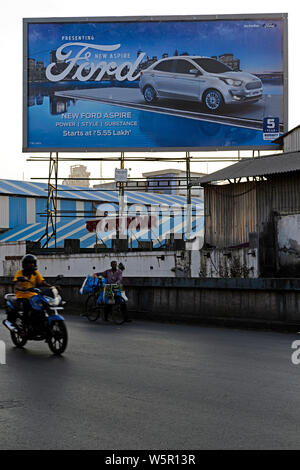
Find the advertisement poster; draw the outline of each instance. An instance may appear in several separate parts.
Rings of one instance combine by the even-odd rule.
[[[59,19],[24,19],[24,112],[23,151],[170,151],[252,149],[278,149],[272,141],[287,131],[287,14],[210,17],[182,17]]]

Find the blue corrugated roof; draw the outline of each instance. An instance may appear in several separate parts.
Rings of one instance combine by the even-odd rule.
[[[84,219],[70,219],[66,221],[61,221],[57,223],[56,240],[57,238],[57,247],[62,247],[64,244],[64,240],[70,238],[80,239],[82,249],[83,248],[90,248],[94,246],[96,242],[96,234],[88,232],[86,229],[86,223]],[[0,243],[29,240],[32,241],[38,241],[45,232],[45,223],[43,222],[20,226],[10,230],[0,235]],[[152,233],[154,246],[159,246],[160,243],[157,239],[159,235],[163,239],[165,234],[170,229],[164,218],[160,220],[159,227]],[[180,218],[174,218],[174,233],[181,233],[185,229],[181,225]],[[98,242],[101,240],[105,242],[110,246],[110,235],[104,232],[98,235]],[[145,229],[138,233],[138,238],[142,240],[147,240],[150,235],[149,229]],[[203,216],[201,220],[197,219],[197,230],[203,230]],[[49,248],[54,247],[54,240],[49,241]],[[195,231],[196,222],[195,220],[192,227]],[[49,227],[49,233],[51,233],[51,227]],[[134,242],[134,246],[137,246],[137,242]]]
[[[58,198],[65,199],[72,199],[99,202],[99,203],[108,202],[118,202],[119,195],[118,191],[103,191],[99,190],[95,191],[89,191],[85,188],[74,186],[58,185]],[[47,197],[48,191],[48,187],[47,183],[34,182],[11,180],[0,180],[0,194],[9,195],[14,195],[32,197]],[[186,198],[181,196],[144,192],[137,192],[129,191],[124,193],[127,197],[127,202],[130,204],[142,204],[146,205],[157,204],[167,204],[171,205],[176,204],[184,205],[186,202]],[[204,202],[198,198],[192,198],[192,204],[198,204]]]
[[[96,234],[87,232],[84,218],[62,218],[57,224],[57,246],[63,246],[64,239],[69,238],[76,238],[81,240],[81,247],[91,247],[95,244],[96,238]],[[58,198],[64,199],[68,199],[112,204],[117,208],[119,197],[118,191],[87,191],[86,188],[60,185],[58,187]],[[0,180],[0,193],[11,196],[36,197],[47,197],[48,189],[47,183],[33,182],[28,182],[13,180]],[[155,193],[137,192],[126,192],[127,200],[128,205],[134,204],[141,205],[167,205],[171,206],[175,204],[183,207],[186,203],[186,198],[182,196],[167,195]],[[0,242],[29,240],[36,241],[45,233],[46,217],[42,217],[40,222],[34,224],[18,226],[0,235]],[[162,234],[168,231],[168,225],[163,217],[159,223],[160,227],[156,229],[155,236],[163,238]],[[192,198],[192,202],[193,206],[198,205],[203,208],[203,201],[198,198]],[[148,239],[149,234],[149,230],[145,230],[144,233],[139,233],[139,239]],[[109,241],[109,234],[103,233],[100,238],[105,241]],[[175,218],[172,223],[176,226],[180,226],[179,219]],[[203,218],[201,216],[197,226],[203,227]],[[54,241],[50,240],[49,247],[54,246]]]

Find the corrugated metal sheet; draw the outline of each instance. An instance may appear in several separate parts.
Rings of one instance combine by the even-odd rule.
[[[261,227],[263,223],[270,222],[273,212],[288,213],[300,211],[300,174],[293,174],[289,175],[277,175],[273,177],[266,183],[257,183],[257,202],[258,222]]]
[[[44,222],[44,224],[46,223],[46,219],[47,205],[47,199],[45,198],[36,198],[36,222]]]
[[[264,176],[268,175],[300,171],[300,151],[294,152],[262,157],[244,159],[241,161],[216,172],[210,174],[199,179],[200,184],[204,184],[216,181],[230,180],[240,178],[247,177]]]
[[[283,147],[285,152],[292,152],[299,151],[300,149],[300,126],[299,126],[295,129],[285,137],[283,139]]]
[[[11,180],[0,180],[0,228],[12,228],[32,223],[42,223],[45,228],[47,211],[47,183],[35,183]],[[119,195],[117,191],[95,191],[89,192],[81,188],[77,192],[75,187],[64,186],[60,185],[60,190],[58,194],[57,208],[59,212],[57,214],[57,222],[62,222],[70,220],[70,216],[75,218],[78,217],[93,218],[92,211],[96,209],[99,205],[105,205],[104,210],[112,211],[111,205],[118,211],[118,205]],[[172,205],[176,204],[182,207],[186,204],[186,198],[181,196],[172,196],[159,194],[126,192],[128,207],[133,204],[149,206],[152,205]],[[199,198],[192,198],[192,204],[203,206],[203,201]],[[77,208],[80,208],[80,213],[76,214]],[[61,190],[67,188],[66,191]]]
[[[28,197],[27,200],[27,222],[28,224],[32,224],[36,223],[36,198]]]
[[[0,215],[0,228],[7,229],[5,228],[9,228],[9,196],[0,196],[0,208],[1,206]]]
[[[91,218],[92,216],[93,207],[93,203],[91,202],[86,202],[85,200],[84,205],[84,213],[85,213],[87,218]]]
[[[13,228],[19,225],[26,224],[27,222],[27,199],[26,197],[22,197],[10,196],[9,199],[9,227]]]
[[[245,183],[215,186],[209,186],[205,188],[205,243],[221,248],[243,244],[249,242],[249,232],[255,232],[257,228],[256,197],[256,182],[251,183]]]
[[[299,124],[298,126],[285,133],[278,138],[274,140],[274,143],[281,145],[281,146],[284,150],[285,151],[298,151],[300,150],[300,146],[299,145],[295,147],[291,148],[289,144],[291,141],[292,136],[295,135],[299,136],[300,126]],[[287,149],[286,146],[290,148],[290,150]]]
[[[71,216],[75,218],[77,209],[75,200],[61,200],[60,205],[60,217],[62,218],[65,216],[69,217]]]
[[[118,191],[88,191],[81,187],[75,187],[63,185],[58,185],[58,199],[72,199],[86,201],[93,201],[100,204],[104,202],[113,203],[118,203],[119,194]],[[17,181],[18,180],[0,180],[0,195],[11,195],[28,196],[40,198],[46,198],[47,196],[48,187],[46,183]],[[184,205],[186,201],[186,198],[182,196],[161,194],[146,192],[141,192],[125,191],[128,204],[143,204],[147,205],[156,204],[177,204]],[[192,203],[196,204],[204,202],[198,198],[192,198]]]
[[[72,238],[80,239],[82,249],[83,248],[93,248],[96,242],[96,234],[88,232],[87,233],[85,219],[66,219],[57,223],[57,247],[63,247],[65,239]],[[25,240],[38,241],[45,231],[45,222],[40,222],[35,224],[20,226],[10,230],[5,233],[0,235],[0,243]],[[157,230],[157,236],[159,233],[163,236],[160,238],[165,238],[170,228],[170,224],[166,223],[165,218],[161,217],[159,223],[159,227]],[[174,226],[174,233],[183,233],[187,229],[186,225],[183,226],[180,218],[176,219]],[[111,244],[110,234],[104,232],[99,234],[98,241],[103,240],[109,248]],[[147,228],[138,233],[138,240],[149,240],[151,235],[149,230]],[[198,235],[203,235],[203,217],[201,224],[198,220],[193,222],[193,229],[202,231]],[[162,244],[157,239],[153,232],[154,238],[154,246],[158,247]],[[133,247],[137,247],[138,243],[135,238],[133,241]],[[54,240],[49,242],[49,248],[54,247]]]
[[[260,274],[266,276],[277,274],[275,222],[276,214],[291,214],[300,213],[300,171],[287,174],[281,174],[270,176],[268,181],[262,181],[223,185],[211,185],[205,186],[205,243],[220,248],[227,248],[244,244],[249,242],[249,233],[256,232],[258,241]]]

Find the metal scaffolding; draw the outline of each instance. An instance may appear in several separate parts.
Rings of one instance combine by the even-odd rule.
[[[46,215],[47,217],[45,231],[38,241],[41,243],[43,239],[45,239],[42,245],[43,248],[48,246],[49,241],[54,238],[55,249],[57,242],[56,232],[57,222],[57,195],[58,187],[57,189],[58,181],[58,166],[59,160],[57,152],[54,157],[50,152],[49,162],[48,185],[48,191],[47,202]],[[48,230],[51,225],[52,231]]]
[[[59,162],[100,162],[114,162],[118,163],[121,169],[125,169],[125,162],[168,162],[185,163],[186,170],[186,174],[184,178],[179,178],[175,181],[163,181],[163,184],[159,184],[158,189],[164,189],[178,187],[186,190],[186,201],[187,207],[190,207],[191,201],[191,190],[193,186],[199,186],[198,179],[191,177],[191,163],[202,162],[206,163],[217,162],[238,162],[241,158],[239,151],[237,157],[213,157],[208,159],[207,157],[191,156],[190,152],[186,152],[185,157],[138,156],[126,155],[121,151],[120,156],[108,157],[71,157],[59,156],[57,151],[54,155],[51,151],[50,156],[36,156],[28,158],[27,161],[34,162],[49,162],[48,178],[30,178],[33,180],[41,180],[46,179],[48,183],[47,202],[45,232],[38,241],[43,242],[42,247],[48,247],[50,240],[54,240],[55,249],[57,244],[57,237],[56,233],[58,216],[68,217],[58,210],[58,180],[68,180],[67,178],[58,177]],[[121,204],[119,208],[119,213],[123,212],[123,204],[125,191],[147,191],[151,184],[151,178],[148,180],[144,178],[130,178],[125,182],[116,183],[120,198]],[[115,178],[76,178],[72,177],[72,180],[85,181],[115,181]],[[84,188],[84,192],[91,191],[99,191],[99,189],[91,188]],[[73,217],[84,216],[85,214],[77,214],[77,210]],[[59,189],[59,191],[68,191],[68,189]],[[79,191],[82,189],[72,189],[72,191]],[[101,189],[101,191],[110,191],[107,189]]]

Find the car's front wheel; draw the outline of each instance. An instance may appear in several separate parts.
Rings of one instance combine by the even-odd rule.
[[[149,85],[147,85],[144,89],[143,93],[145,101],[148,103],[152,103],[156,101],[157,99],[157,95],[153,87]]]
[[[207,111],[213,112],[220,111],[224,104],[224,102],[222,94],[217,90],[211,89],[212,90],[207,90],[204,95],[203,100],[204,105]]]

